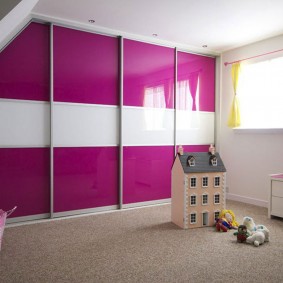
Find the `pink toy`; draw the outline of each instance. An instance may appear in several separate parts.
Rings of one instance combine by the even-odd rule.
[[[14,208],[8,211],[6,211],[6,212],[1,209],[0,210],[0,250],[1,252],[1,247],[3,236],[6,220],[7,217],[9,217],[17,207],[14,207]]]

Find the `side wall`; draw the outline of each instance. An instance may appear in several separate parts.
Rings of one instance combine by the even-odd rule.
[[[228,128],[227,123],[228,116],[233,97],[231,75],[231,64],[225,67],[224,63],[251,57],[256,55],[270,52],[281,49],[283,44],[283,36],[279,36],[243,47],[226,52],[222,55],[221,74],[222,72],[221,85],[221,107],[220,138],[220,143],[218,148],[225,163],[227,171],[227,198],[262,206],[267,206],[270,185],[269,174],[283,172],[283,135],[282,131],[272,132],[256,130],[250,132],[238,131]],[[281,51],[278,56],[283,55]]]

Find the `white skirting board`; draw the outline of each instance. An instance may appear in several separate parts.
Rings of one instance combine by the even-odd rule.
[[[226,193],[226,198],[229,200],[239,201],[240,202],[254,205],[268,208],[268,201],[252,198],[238,195],[229,193]]]

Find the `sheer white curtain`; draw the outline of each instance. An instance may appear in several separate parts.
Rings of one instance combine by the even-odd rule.
[[[144,109],[145,117],[144,115],[145,121],[145,126],[146,130],[162,130],[164,127],[164,118],[166,106],[165,97],[164,87],[165,86],[161,85],[160,86],[152,87],[145,88],[144,93],[144,99],[143,106],[146,108]]]

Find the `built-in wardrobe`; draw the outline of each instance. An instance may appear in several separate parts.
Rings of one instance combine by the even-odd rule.
[[[32,22],[0,52],[0,209],[7,210],[18,206],[9,221],[18,221],[54,217],[106,210],[120,209],[136,206],[169,202],[171,195],[171,169],[178,145],[182,145],[185,151],[207,151],[210,143],[214,143],[215,119],[215,58],[186,52],[178,49],[116,36],[104,35],[57,25]]]

